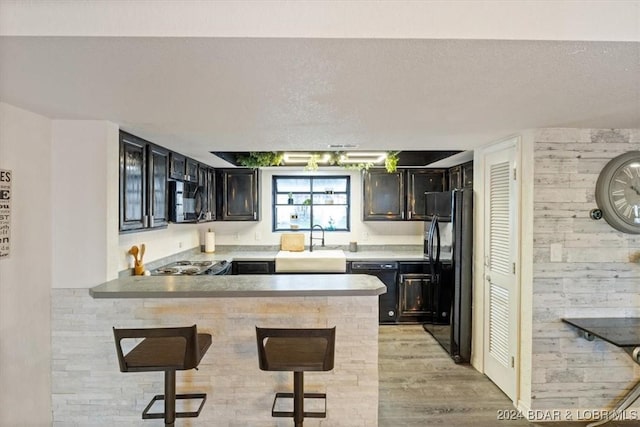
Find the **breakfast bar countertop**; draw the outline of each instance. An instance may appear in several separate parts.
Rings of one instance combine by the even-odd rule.
[[[116,279],[91,288],[88,293],[94,298],[218,298],[233,297],[280,297],[353,296],[377,296],[386,292],[386,287],[378,278],[370,275],[324,274],[287,274],[283,275],[240,275],[212,276],[208,275],[190,276],[133,276]]]

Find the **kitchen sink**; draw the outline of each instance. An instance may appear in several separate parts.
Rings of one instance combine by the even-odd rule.
[[[315,249],[311,252],[306,250],[301,252],[279,251],[275,258],[275,269],[276,273],[286,273],[290,272],[305,273],[346,273],[346,256],[342,250],[329,250]]]

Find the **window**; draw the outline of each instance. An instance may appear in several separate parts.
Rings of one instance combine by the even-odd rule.
[[[350,223],[349,225],[350,176],[273,176],[273,231],[298,230],[310,230],[313,225],[319,224],[327,231],[350,231]]]

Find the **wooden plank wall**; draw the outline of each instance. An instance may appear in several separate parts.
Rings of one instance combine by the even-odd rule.
[[[532,409],[592,410],[609,408],[640,378],[640,369],[623,350],[599,340],[589,342],[578,337],[575,330],[560,322],[562,317],[615,317],[640,315],[640,265],[629,262],[629,255],[640,249],[640,236],[621,233],[609,226],[604,220],[594,221],[588,215],[595,206],[595,186],[600,171],[611,158],[628,151],[640,149],[640,130],[582,129],[542,129],[535,132],[534,153],[534,215],[533,308]]]

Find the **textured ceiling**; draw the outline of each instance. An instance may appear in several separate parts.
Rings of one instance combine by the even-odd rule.
[[[640,42],[583,42],[452,40],[185,38],[0,37],[0,100],[54,118],[111,120],[126,130],[203,161],[216,163],[210,151],[327,150],[328,144],[354,144],[358,150],[465,150],[528,128],[551,127],[590,127],[619,128],[640,127]]]

